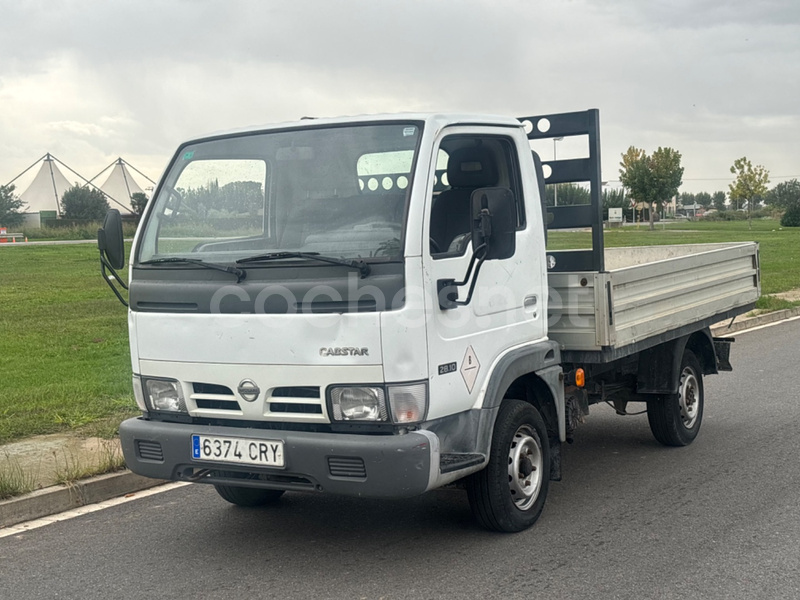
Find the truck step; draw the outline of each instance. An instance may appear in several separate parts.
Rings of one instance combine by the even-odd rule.
[[[440,460],[440,473],[448,473],[467,468],[485,462],[485,456],[481,454],[457,453],[446,453],[441,455]]]

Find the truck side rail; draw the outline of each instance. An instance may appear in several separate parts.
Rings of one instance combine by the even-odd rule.
[[[537,140],[576,136],[588,136],[589,156],[585,158],[542,161],[546,173],[544,181],[548,184],[589,182],[591,203],[587,205],[545,206],[542,198],[543,208],[547,229],[559,229],[592,227],[592,250],[548,251],[548,270],[552,272],[604,271],[604,254],[599,123],[599,109],[591,109],[586,111],[523,117],[519,119],[525,126],[528,139]]]

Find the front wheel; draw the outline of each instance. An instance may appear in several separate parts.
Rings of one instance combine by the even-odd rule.
[[[542,512],[549,487],[550,461],[550,450],[545,423],[536,408],[522,400],[503,400],[495,423],[488,466],[467,478],[467,488],[471,509],[478,522],[484,527],[491,530],[510,533],[525,530],[534,524]]]
[[[695,354],[687,348],[682,357],[680,372],[679,388],[677,397],[659,397],[648,402],[647,407],[648,421],[652,432],[657,441],[668,446],[685,446],[689,444],[697,437],[702,420],[704,401],[704,392],[701,367]]]

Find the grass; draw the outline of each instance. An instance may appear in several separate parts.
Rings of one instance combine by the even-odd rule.
[[[34,490],[36,486],[36,477],[34,473],[24,470],[21,465],[10,457],[6,455],[0,463],[0,500],[4,500],[11,497],[28,493]]]
[[[800,301],[791,301],[770,295],[762,295],[756,303],[756,309],[761,312],[770,312],[789,309],[800,306]]]
[[[138,413],[132,396],[126,310],[111,293],[99,275],[98,254],[94,244],[34,246],[0,249],[0,431],[0,444],[33,435],[67,431],[106,438],[114,437],[120,420]],[[693,222],[664,226],[651,233],[645,226],[606,231],[606,246],[628,246],[757,240],[761,245],[762,289],[768,295],[800,287],[800,228],[782,230],[775,220],[757,220],[750,231],[746,222]],[[588,247],[592,243],[589,233],[551,232],[549,247]],[[788,307],[785,301],[765,295],[758,308],[773,310]],[[12,466],[5,465],[0,472],[0,488],[16,477]],[[72,478],[80,469],[66,460],[63,468],[65,480]]]
[[[125,467],[124,458],[118,445],[112,440],[103,440],[96,454],[90,459],[82,459],[70,454],[63,454],[63,464],[60,457],[56,454],[55,484],[69,484],[93,476],[121,470]]]
[[[0,444],[33,435],[75,430],[105,419],[117,421],[136,412],[131,389],[131,376],[125,308],[112,295],[99,274],[98,252],[93,244],[34,246],[0,249],[0,397]]]

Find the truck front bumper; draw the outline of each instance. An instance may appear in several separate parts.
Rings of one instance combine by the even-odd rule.
[[[439,469],[439,439],[431,431],[416,431],[401,435],[358,435],[259,429],[170,423],[134,418],[121,423],[120,430],[122,449],[128,468],[137,474],[159,479],[301,491],[322,491],[353,496],[395,498],[419,495],[435,485]],[[205,461],[192,458],[192,434],[212,435],[259,440],[281,440],[284,444],[284,464],[282,468]]]

